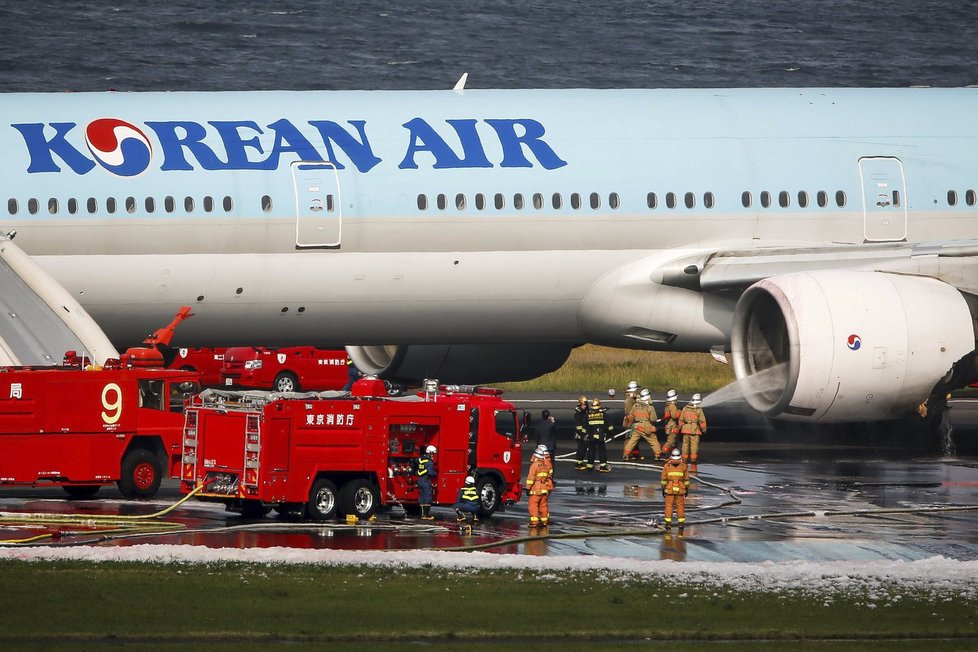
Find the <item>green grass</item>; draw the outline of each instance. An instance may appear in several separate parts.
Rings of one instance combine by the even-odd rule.
[[[568,360],[559,370],[530,381],[500,385],[510,391],[606,392],[611,387],[621,393],[629,381],[634,380],[656,393],[674,389],[683,394],[695,392],[709,393],[734,381],[732,367],[715,361],[710,354],[634,351],[586,345],[573,350]]]
[[[4,614],[0,645],[5,649],[102,649],[108,644],[138,644],[145,649],[190,648],[257,650],[275,643],[288,643],[290,648],[311,649],[329,643],[330,649],[394,649],[409,643],[424,643],[428,649],[545,647],[564,650],[634,648],[634,642],[671,640],[670,649],[693,649],[706,641],[730,641],[733,649],[782,649],[788,644],[805,649],[875,649],[920,649],[925,638],[927,650],[961,649],[978,643],[976,601],[919,595],[896,586],[871,597],[849,587],[844,596],[810,596],[800,587],[793,592],[747,592],[712,586],[675,584],[659,578],[608,577],[594,571],[454,571],[431,567],[394,569],[388,568],[234,564],[209,565],[1,561],[3,589],[0,605]]]

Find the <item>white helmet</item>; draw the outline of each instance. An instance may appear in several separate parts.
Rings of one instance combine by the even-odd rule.
[[[681,453],[679,449],[673,448],[670,454],[670,459],[673,460],[677,460],[681,459]]]
[[[428,445],[425,450],[426,453],[431,454],[437,453],[437,448],[433,445]]]
[[[465,478],[464,483],[465,485],[470,486],[474,485],[475,483],[475,479],[474,477],[470,475]]]
[[[537,446],[534,452],[534,455],[538,455],[542,457],[547,455],[549,451],[546,445],[541,444]]]
[[[627,391],[634,391],[638,390],[638,385],[637,381],[633,380],[629,382],[627,387]]]
[[[701,398],[701,394],[697,393],[692,395],[691,401],[691,405],[695,407],[700,405],[702,399]]]
[[[666,396],[666,400],[669,402],[676,401],[678,397],[678,396],[677,392],[673,389],[671,389],[667,392]]]
[[[651,392],[647,389],[642,389],[639,395],[638,399],[641,401],[651,401]]]

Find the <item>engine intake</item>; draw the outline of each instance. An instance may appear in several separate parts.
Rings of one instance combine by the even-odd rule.
[[[731,337],[734,370],[744,397],[752,407],[765,415],[795,420],[834,422],[886,419],[908,413],[925,400],[958,360],[975,349],[974,321],[964,297],[954,287],[933,279],[874,272],[826,271],[780,275],[757,282],[744,293],[736,307]]]

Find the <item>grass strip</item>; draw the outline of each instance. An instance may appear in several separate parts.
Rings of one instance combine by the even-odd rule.
[[[368,644],[424,642],[440,646],[539,641],[560,642],[563,650],[601,642],[600,649],[646,641],[781,643],[806,641],[845,644],[844,649],[872,649],[881,642],[928,641],[928,649],[960,649],[978,642],[978,599],[892,585],[846,586],[831,594],[816,594],[801,587],[773,591],[590,571],[481,570],[468,572],[431,567],[407,568],[302,565],[33,562],[5,560],[0,562],[4,588],[0,601],[5,617],[0,646],[20,649],[32,645],[97,647],[108,641],[148,646],[234,644],[238,650],[280,642],[294,644]]]

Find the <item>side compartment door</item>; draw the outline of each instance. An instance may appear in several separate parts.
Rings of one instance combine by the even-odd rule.
[[[299,161],[291,164],[296,204],[296,248],[308,248],[339,247],[341,243],[342,211],[342,203],[338,171],[333,163],[320,161],[316,162]]]
[[[907,207],[905,178],[901,160],[893,157],[865,157],[859,159],[859,169],[861,182],[864,219],[864,237],[866,242],[888,242],[905,241],[907,233]]]

